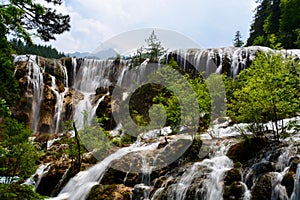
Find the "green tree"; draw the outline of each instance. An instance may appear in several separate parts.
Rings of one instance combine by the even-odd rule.
[[[236,33],[233,41],[234,43],[233,42],[234,47],[239,47],[243,46],[244,42],[242,41],[242,37],[240,31],[236,31]]]
[[[300,2],[297,0],[262,0],[256,2],[260,3],[256,10],[255,17],[250,29],[250,36],[247,41],[247,46],[252,45],[260,45],[267,46],[272,48],[277,47],[275,48],[282,47],[287,49],[296,48],[300,48],[298,40],[299,38],[300,18],[298,13],[300,12]]]
[[[12,183],[17,175],[21,181],[28,177],[34,173],[37,161],[40,154],[38,146],[28,140],[28,138],[31,134],[31,131],[27,129],[20,123],[16,120],[10,117],[11,116],[6,117],[2,116],[2,123],[0,127],[0,155],[0,176],[7,177],[6,183]]]
[[[255,11],[256,11],[253,22],[250,27],[250,35],[247,41],[246,45],[248,46],[253,45],[255,39],[260,36],[262,37],[265,35],[263,27],[264,23],[268,16],[269,15],[268,8],[270,4],[270,0],[257,0],[257,4],[258,2],[259,4]]]
[[[37,45],[29,43],[23,43],[22,40],[12,39],[10,42],[14,50],[16,50],[16,53],[19,54],[30,54],[37,55],[48,58],[59,58],[64,57],[66,56],[62,53],[59,53],[54,47],[53,49],[51,45]]]
[[[148,45],[148,47],[146,47],[147,53],[149,56],[150,62],[156,63],[158,62],[159,58],[162,54],[166,52],[166,50],[164,48],[161,44],[161,42],[158,38],[154,31],[154,29],[148,39],[145,40]]]
[[[293,116],[299,109],[298,101],[300,89],[299,86],[300,80],[298,74],[300,70],[300,65],[291,59],[286,59],[280,54],[260,53],[249,68],[242,71],[237,77],[238,87],[233,93],[233,97],[232,101],[228,106],[230,116],[241,122],[245,122],[262,123],[270,121],[275,122],[276,134],[276,138],[279,139],[279,129],[278,120]]]
[[[70,17],[67,15],[63,15],[57,12],[51,8],[48,8],[33,0],[22,1],[18,0],[8,0],[1,3],[0,8],[0,13],[1,19],[0,26],[1,34],[5,35],[10,34],[8,35],[16,36],[30,42],[31,40],[31,35],[35,35],[48,42],[51,39],[55,39],[55,34],[60,34],[70,29]],[[46,2],[51,3],[55,5],[61,5],[63,1],[59,0],[45,0]]]
[[[300,46],[297,46],[296,44],[299,35],[297,29],[299,29],[300,27],[300,15],[299,17],[300,9],[300,1],[296,0],[281,0],[280,6],[282,14],[281,13],[280,24],[280,32],[281,40],[283,43],[285,48],[300,48]]]

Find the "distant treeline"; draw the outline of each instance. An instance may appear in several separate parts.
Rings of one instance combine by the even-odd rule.
[[[65,55],[63,52],[59,52],[54,48],[50,45],[48,45],[42,46],[44,45],[28,44],[25,43],[21,40],[14,39],[10,41],[14,50],[15,50],[17,54],[21,55],[22,54],[30,54],[37,55],[48,58],[58,58],[65,57]]]

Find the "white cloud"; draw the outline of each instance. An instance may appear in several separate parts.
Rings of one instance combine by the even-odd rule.
[[[71,15],[71,32],[63,34],[57,37],[57,41],[51,43],[60,50],[65,52],[84,51],[93,51],[100,43],[105,41],[118,34],[135,29],[150,27],[155,27],[177,31],[197,41],[201,46],[208,47],[219,47],[232,45],[232,40],[236,30],[240,30],[244,40],[248,37],[249,28],[253,13],[252,10],[256,7],[255,0],[229,0],[225,1],[221,0],[189,0],[185,1],[179,0],[119,0],[87,0],[83,1],[79,0],[69,0],[58,9]]]

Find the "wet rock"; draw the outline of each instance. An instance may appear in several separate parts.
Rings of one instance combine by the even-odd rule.
[[[43,67],[45,70],[45,72],[51,74],[51,75],[56,77],[59,80],[63,82],[65,82],[66,73],[67,73],[64,69],[64,67],[61,61],[61,60],[54,59],[50,59],[41,57],[38,57],[39,62],[39,66],[43,66]]]
[[[106,130],[113,130],[117,125],[113,117],[112,112],[112,106],[111,95],[107,95],[109,96],[105,96],[105,97],[99,104],[96,111],[96,115],[102,120],[101,122],[103,126],[102,127]],[[96,98],[97,98],[99,99],[100,98],[96,96]]]
[[[132,193],[132,199],[139,200],[141,200],[148,199],[153,188],[149,186],[147,186],[143,184],[137,184],[139,185],[135,185],[135,186]]]
[[[247,163],[251,158],[255,157],[255,155],[267,145],[267,141],[265,139],[261,138],[252,138],[239,143],[235,144],[230,147],[227,153],[227,156],[235,162],[237,162],[237,161],[243,164]]]
[[[96,95],[103,95],[107,94],[108,90],[108,89],[104,87],[100,87],[96,89]]]
[[[241,174],[239,170],[235,168],[231,169],[225,172],[224,179],[224,184],[226,185],[230,185],[234,182],[237,181],[237,182],[241,181]]]
[[[263,175],[258,179],[258,180],[254,186],[253,190],[252,191],[252,195],[251,199],[254,200],[269,200],[271,199],[272,191],[272,179],[274,176],[275,175],[271,173],[267,173]]]
[[[258,163],[257,163],[252,166],[250,171],[246,180],[246,185],[247,183],[248,188],[251,188],[254,180],[264,174],[268,172],[276,171],[272,163],[267,161],[263,161]]]
[[[52,196],[51,195],[54,190],[56,186],[62,178],[64,174],[69,167],[70,166],[66,163],[58,163],[56,164],[52,164],[49,171],[43,176],[36,190],[36,192],[42,195],[48,196]]]
[[[300,163],[300,158],[298,157],[293,157],[292,159],[291,157],[289,172],[291,172],[296,173],[298,164]]]
[[[114,184],[112,185],[95,185],[91,190],[86,199],[87,200],[130,200],[131,198],[132,192],[132,188],[124,186],[123,184]]]
[[[295,176],[296,176],[294,172],[288,172],[283,178],[281,183],[284,187],[285,186],[287,194],[289,195],[287,196],[291,196],[291,195],[293,192],[295,180]]]
[[[224,191],[223,196],[224,200],[242,200],[245,190],[244,186],[239,181],[235,181],[230,184],[232,185],[226,186],[224,187]]]

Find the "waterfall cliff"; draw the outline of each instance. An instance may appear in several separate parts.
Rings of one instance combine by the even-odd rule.
[[[83,112],[88,111],[90,120],[96,115],[101,115],[101,111],[97,108],[102,101],[102,108],[109,113],[108,117],[112,118],[112,108],[110,96],[115,85],[130,87],[130,84],[139,83],[149,71],[150,67],[145,63],[137,67],[133,74],[130,64],[130,60],[103,60],[85,59],[65,58],[58,60],[48,59],[31,55],[25,56],[17,56],[14,61],[16,66],[15,76],[19,82],[21,90],[21,100],[16,106],[14,110],[14,115],[33,129],[34,133],[59,133],[62,129],[61,122],[67,120],[76,120],[80,129],[83,125]],[[223,73],[235,78],[240,71],[250,65],[257,52],[261,51],[266,52],[273,50],[265,47],[245,47],[241,48],[229,47],[230,48],[210,49],[192,49],[176,50],[168,53],[161,65],[165,64],[172,58],[178,63],[180,68],[188,73],[196,73],[201,72],[204,77],[208,77],[210,73]],[[300,55],[300,52],[296,50],[287,50],[282,52],[285,56],[292,55]],[[116,126],[113,122],[108,129],[112,129]]]
[[[299,136],[287,139],[281,143],[269,142],[263,139],[258,139],[249,143],[241,143],[238,130],[244,129],[246,134],[245,124],[234,125],[226,124],[219,124],[202,135],[202,142],[194,140],[187,134],[168,136],[165,129],[151,130],[131,145],[117,149],[97,163],[76,175],[65,184],[64,179],[68,173],[68,162],[65,166],[65,171],[59,170],[60,177],[51,164],[42,165],[34,176],[28,182],[35,185],[37,191],[44,191],[46,184],[51,185],[51,190],[44,194],[56,196],[52,199],[101,199],[105,198],[122,199],[176,199],[180,200],[189,199],[246,199],[299,199],[300,156],[297,144]],[[147,74],[154,71],[146,61],[139,66],[133,68],[129,60],[103,60],[66,58],[55,60],[32,55],[16,56],[15,61],[16,68],[15,74],[21,89],[21,100],[15,107],[13,111],[14,115],[33,129],[34,133],[38,134],[51,133],[55,134],[62,132],[62,122],[68,120],[75,120],[78,128],[84,128],[86,116],[91,124],[95,116],[105,116],[112,120],[103,126],[108,130],[112,130],[118,125],[113,118],[113,113],[119,111],[115,103],[116,99],[112,99],[112,95],[115,90],[123,91],[119,97],[125,99],[127,94],[126,88],[133,88],[142,83]],[[235,78],[242,69],[248,68],[258,52],[274,51],[264,47],[247,47],[239,48],[231,47],[216,49],[185,49],[172,51],[163,56],[157,64],[158,68],[172,60],[177,62],[182,72],[196,75],[200,73],[206,78],[213,73],[222,73]],[[283,56],[300,56],[300,50],[281,50]],[[43,176],[50,171],[56,180],[49,183],[49,176]],[[254,146],[250,145],[255,145],[255,152],[247,152]],[[49,149],[55,141],[48,141]],[[58,149],[68,148],[63,145],[59,145]]]

